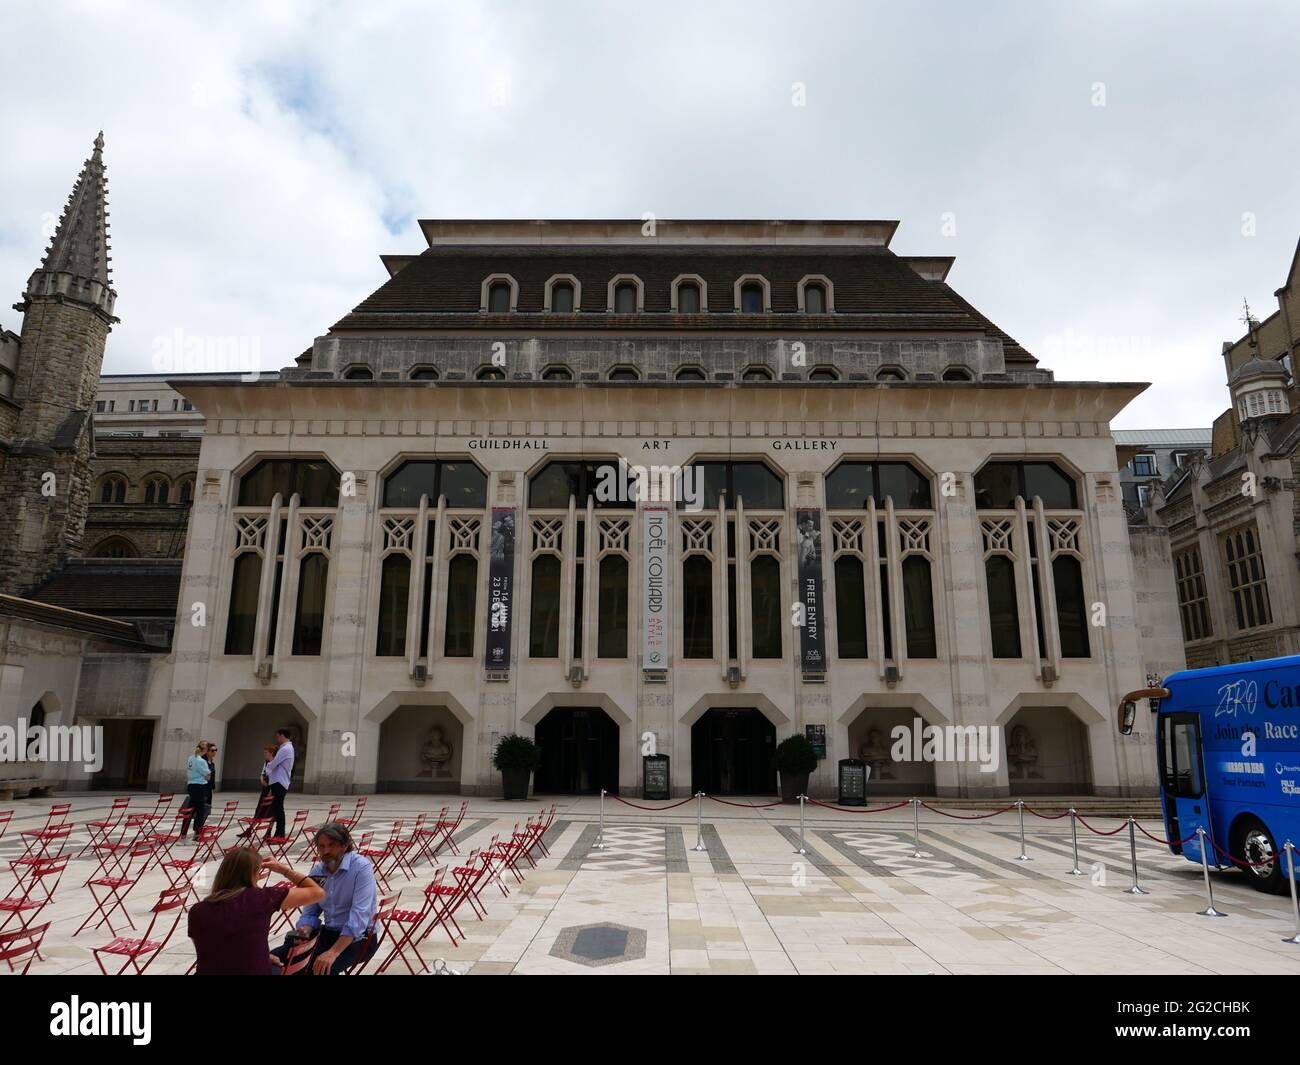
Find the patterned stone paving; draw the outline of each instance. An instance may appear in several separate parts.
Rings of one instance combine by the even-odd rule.
[[[1139,872],[1148,896],[1130,897],[1127,833],[1104,839],[1079,831],[1081,877],[1067,875],[1073,859],[1068,828],[1063,822],[1027,825],[1028,862],[1018,862],[1019,838],[1014,814],[975,823],[951,822],[927,811],[921,819],[921,857],[915,859],[910,810],[870,817],[820,809],[806,820],[803,855],[793,809],[706,808],[699,851],[694,811],[606,813],[603,849],[596,849],[598,804],[590,798],[562,799],[543,856],[518,885],[507,875],[508,897],[491,885],[485,891],[486,919],[459,914],[467,939],[453,948],[440,931],[423,948],[430,962],[459,973],[662,973],[1300,973],[1300,949],[1281,942],[1294,928],[1289,899],[1257,894],[1232,873],[1214,874],[1216,901],[1229,919],[1205,919],[1200,869],[1139,835]],[[53,923],[37,973],[96,973],[89,948],[108,942],[107,928],[72,935],[89,911],[90,899],[82,884],[94,868],[93,860],[73,860],[55,901],[42,918]],[[462,854],[501,835],[544,804],[474,799],[456,839]],[[395,820],[438,811],[431,796],[372,796],[361,828],[382,839]],[[0,850],[0,895],[12,888],[7,863],[23,851],[20,831],[43,824],[50,800],[22,800]],[[183,973],[193,959],[183,924],[153,971]],[[160,873],[149,872],[127,902],[136,925],[165,883]],[[106,811],[110,795],[74,798],[73,819],[80,824]],[[413,883],[396,876],[405,905],[415,905],[431,871],[421,863]],[[291,796],[288,809],[310,808],[314,824],[331,800],[326,796]],[[80,827],[72,838],[74,852],[87,840]],[[152,808],[152,797],[139,796],[136,807]],[[240,796],[247,811],[254,797]]]

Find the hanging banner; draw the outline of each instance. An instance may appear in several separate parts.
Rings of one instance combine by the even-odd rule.
[[[648,507],[643,510],[644,556],[642,616],[642,669],[648,671],[666,671],[670,660],[671,616],[672,611],[669,546],[670,513],[668,507]]]
[[[800,601],[803,607],[803,624],[801,628],[801,650],[802,668],[805,673],[824,672],[826,668],[821,557],[821,513],[819,509],[798,509],[796,515],[799,586]]]
[[[488,624],[485,665],[488,670],[507,670],[510,666],[513,595],[513,567],[515,548],[515,508],[493,508],[492,510],[489,569]]]

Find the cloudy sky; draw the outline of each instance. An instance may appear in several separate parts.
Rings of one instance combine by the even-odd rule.
[[[894,251],[958,256],[951,284],[1065,379],[1145,380],[1154,384],[1115,424],[1124,427],[1207,425],[1227,404],[1220,343],[1240,335],[1243,297],[1260,318],[1271,312],[1300,236],[1300,109],[1296,108],[1295,43],[1300,36],[1298,4],[770,2],[420,2],[204,4],[52,2],[6,6],[0,129],[8,158],[0,173],[0,278],[16,298],[37,261],[96,130],[105,130],[119,324],[110,338],[105,373],[148,372],[173,337],[238,338],[268,369],[284,365],[386,278],[379,253],[420,251],[417,217],[898,218]],[[3,310],[0,325],[18,328],[17,312]]]

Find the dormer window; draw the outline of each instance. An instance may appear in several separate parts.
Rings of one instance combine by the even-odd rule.
[[[577,312],[580,308],[581,294],[581,284],[574,275],[554,275],[547,281],[544,296],[544,308],[547,313],[569,314]]]
[[[707,283],[698,275],[680,275],[672,282],[671,299],[671,309],[673,313],[686,314],[694,314],[701,313],[707,309]]]
[[[637,308],[637,290],[633,284],[625,282],[616,286],[614,296],[614,309],[616,313],[625,314],[635,313]]]
[[[609,377],[609,381],[635,381],[639,380],[639,375],[634,368],[627,366],[620,366],[610,370]]]
[[[759,314],[764,312],[765,308],[764,289],[760,283],[751,281],[743,284],[740,289],[739,309],[741,313],[750,314]]]
[[[518,284],[510,274],[499,273],[491,275],[484,279],[481,286],[481,311],[486,313],[501,314],[511,313],[516,310],[518,299]]]
[[[827,367],[817,367],[809,375],[809,380],[816,382],[837,381],[839,377],[838,373],[833,368]]]
[[[742,375],[742,381],[749,382],[756,382],[769,381],[773,380],[772,372],[768,368],[761,366],[752,366],[745,369]]]
[[[883,382],[900,382],[905,380],[905,376],[902,371],[896,368],[887,367],[879,370],[876,375],[876,380]]]
[[[798,303],[800,312],[811,314],[824,314],[833,312],[833,288],[830,280],[823,275],[807,275],[801,279],[798,285]]]
[[[366,381],[373,380],[373,373],[371,369],[364,366],[354,366],[347,369],[344,374],[344,379],[351,381]]]
[[[972,381],[972,376],[969,370],[962,367],[950,367],[943,372],[942,376],[942,380],[946,382],[953,382]]]
[[[505,381],[505,372],[500,368],[493,366],[486,366],[480,368],[476,373],[476,379],[482,381]]]
[[[547,381],[570,381],[574,378],[571,370],[564,366],[550,366],[545,369],[542,374],[542,380]]]
[[[681,367],[676,373],[675,378],[678,381],[702,382],[707,379],[703,370],[697,367]]]
[[[418,367],[413,369],[410,375],[410,380],[425,381],[438,379],[438,374],[436,369],[432,367]]]

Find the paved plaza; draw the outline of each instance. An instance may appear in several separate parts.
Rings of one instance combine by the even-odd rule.
[[[800,837],[795,807],[759,809],[705,802],[700,852],[694,803],[669,811],[642,811],[607,800],[603,848],[599,848],[598,799],[565,797],[546,840],[549,852],[505,898],[491,884],[483,894],[488,917],[480,922],[464,907],[457,918],[469,939],[453,948],[439,929],[422,947],[427,959],[468,974],[757,973],[967,974],[984,973],[1300,973],[1300,947],[1281,942],[1294,928],[1289,898],[1258,894],[1233,873],[1213,874],[1216,903],[1229,917],[1206,919],[1201,869],[1139,835],[1137,861],[1145,896],[1130,896],[1128,832],[1101,838],[1080,830],[1081,876],[1072,876],[1069,821],[1027,818],[1028,862],[1020,862],[1016,814],[965,822],[921,811],[921,857],[915,858],[910,809],[868,815],[809,807],[803,856],[794,853]],[[90,949],[111,939],[105,928],[72,936],[92,907],[84,881],[96,866],[88,859],[71,862],[55,901],[41,918],[53,924],[33,973],[97,973]],[[512,828],[552,800],[516,803],[474,798],[456,839],[463,854]],[[384,839],[393,822],[437,809],[452,796],[372,795],[361,827]],[[13,884],[6,863],[21,854],[20,831],[43,826],[50,799],[3,803],[17,812],[0,847],[5,891]],[[184,973],[194,958],[183,924],[152,972]],[[127,901],[136,925],[166,883],[161,872],[149,873]],[[98,794],[73,800],[72,818],[80,825],[107,811],[110,795]],[[420,863],[414,882],[396,878],[404,904],[417,908],[431,868]],[[311,809],[316,823],[332,798],[290,795],[287,810]],[[255,796],[218,793],[216,807],[235,797],[247,813]],[[1110,830],[1122,822],[1100,813],[1088,820]],[[138,796],[131,807],[152,809],[152,796]],[[1159,833],[1159,821],[1145,814],[1147,831]],[[87,838],[79,826],[75,849]],[[345,815],[355,800],[343,797]]]

